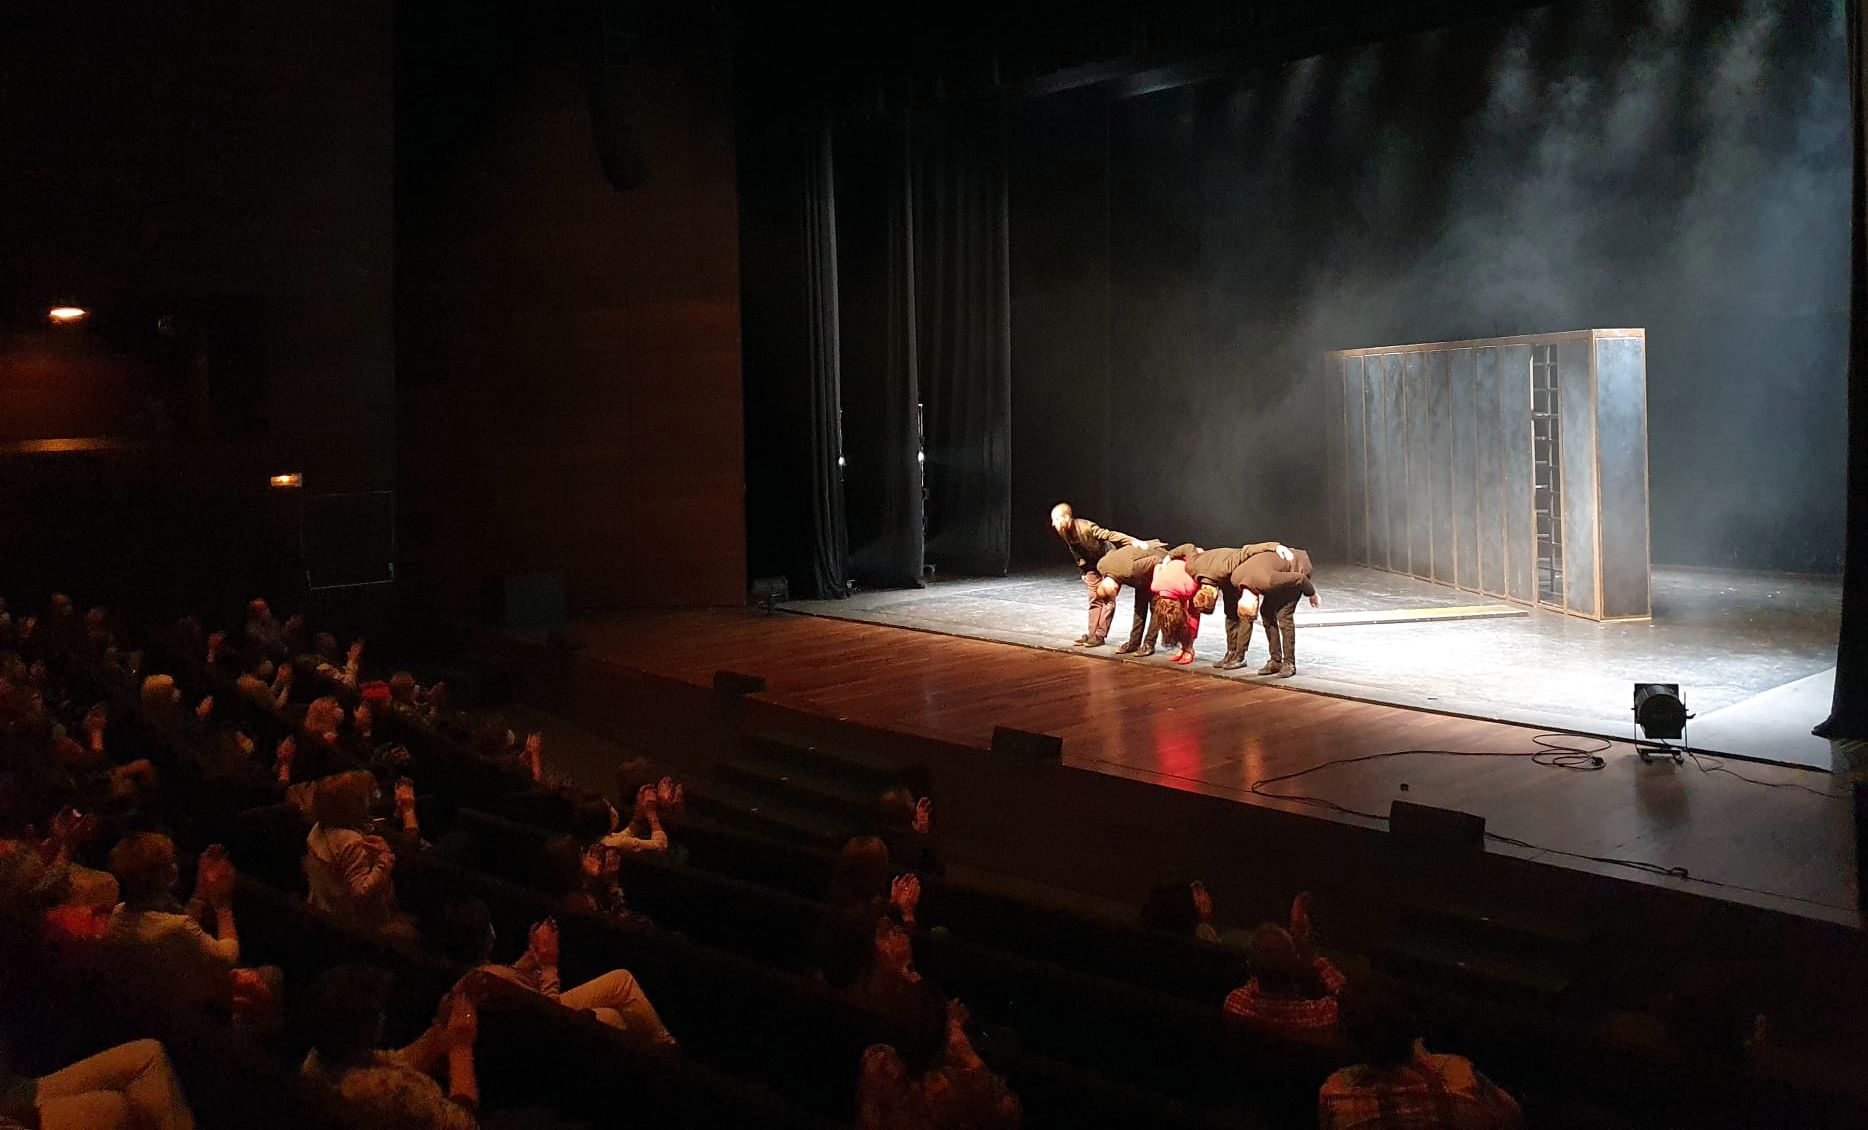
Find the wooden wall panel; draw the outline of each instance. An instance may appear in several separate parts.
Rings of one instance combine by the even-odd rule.
[[[531,74],[468,154],[436,213],[410,220],[400,261],[398,353],[404,388],[402,446],[409,574],[441,605],[471,608],[484,577],[562,569],[573,608],[740,603],[746,590],[737,217],[730,90],[724,71],[706,64],[632,67],[629,94],[650,174],[645,184],[619,193],[607,183],[596,157],[581,74],[568,65]]]

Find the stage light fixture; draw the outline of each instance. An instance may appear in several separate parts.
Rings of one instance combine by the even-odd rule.
[[[271,475],[269,479],[269,485],[275,489],[300,489],[303,485],[303,475],[299,472],[290,472]]]
[[[68,305],[59,305],[51,308],[48,312],[48,320],[55,325],[71,325],[81,321],[87,317],[89,311],[80,307]]]
[[[1676,740],[1684,741],[1686,725],[1691,716],[1680,697],[1678,684],[1634,683],[1633,688],[1633,714],[1639,734],[1654,743],[1659,743],[1677,764],[1684,760],[1681,750],[1664,744]],[[1651,760],[1651,750],[1638,745],[1636,749],[1644,763]]]

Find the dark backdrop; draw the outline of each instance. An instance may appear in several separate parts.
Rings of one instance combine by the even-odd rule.
[[[1046,562],[1057,556],[1037,525],[1053,494],[1095,501],[1078,509],[1133,533],[1216,542],[1268,537],[1325,545],[1328,533],[1317,378],[1326,349],[1606,326],[1647,328],[1654,560],[1835,573],[1841,566],[1844,504],[1849,122],[1842,5],[1767,2],[1566,5],[1109,104],[1024,107],[1011,147],[1015,437],[1023,444],[1055,415],[1062,465],[1018,447],[1013,476],[1019,556]],[[1095,353],[1106,334],[1107,400]]]

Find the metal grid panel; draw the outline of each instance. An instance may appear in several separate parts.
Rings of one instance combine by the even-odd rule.
[[[1476,440],[1480,591],[1501,596],[1505,594],[1504,452],[1500,425],[1501,413],[1501,350],[1489,347],[1478,350],[1475,392],[1475,436]]]
[[[1477,512],[1476,391],[1475,349],[1463,348],[1449,351],[1449,386],[1453,427],[1452,454],[1452,507],[1455,530],[1455,584],[1462,588],[1475,590],[1480,587],[1478,568],[1479,557]]]
[[[1425,352],[1413,351],[1404,355],[1404,389],[1408,426],[1408,462],[1409,502],[1408,535],[1410,551],[1410,572],[1417,577],[1432,579],[1431,527],[1431,468],[1428,439],[1429,423],[1429,398],[1425,376]]]
[[[1643,617],[1651,614],[1651,588],[1645,386],[1645,340],[1640,337],[1606,337],[1595,341],[1601,559],[1600,568],[1601,615],[1605,617]]]
[[[1565,565],[1564,594],[1566,608],[1590,617],[1599,616],[1596,469],[1595,394],[1591,342],[1586,338],[1562,340],[1555,345],[1562,436],[1561,449],[1562,515]]]
[[[1452,502],[1452,409],[1449,385],[1449,353],[1444,350],[1434,350],[1425,355],[1428,428],[1427,444],[1429,483],[1430,533],[1430,576],[1437,581],[1451,584],[1455,577]]]
[[[1359,357],[1343,358],[1341,370],[1344,441],[1346,456],[1345,493],[1345,555],[1352,562],[1367,563],[1369,559],[1368,518],[1368,469],[1364,434],[1366,421],[1365,394],[1363,383],[1363,359]]]

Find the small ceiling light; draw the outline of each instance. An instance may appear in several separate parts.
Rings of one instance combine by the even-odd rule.
[[[303,485],[303,475],[299,472],[291,472],[271,475],[269,479],[269,485],[276,489],[300,489]]]
[[[54,325],[67,325],[79,322],[86,318],[88,311],[83,308],[74,306],[55,306],[48,311],[48,318]]]

